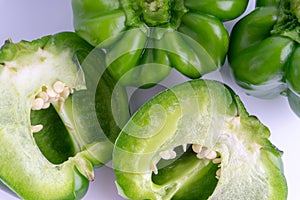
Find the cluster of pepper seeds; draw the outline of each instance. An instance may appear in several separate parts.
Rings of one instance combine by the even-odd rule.
[[[51,103],[53,104],[57,104],[59,106],[59,110],[62,110],[65,101],[68,97],[69,95],[73,93],[73,89],[69,87],[64,83],[60,81],[56,81],[52,86],[43,86],[41,91],[36,95],[32,103],[32,105],[31,109],[34,110],[38,110],[45,109],[49,108]],[[31,128],[33,133],[35,133],[41,131],[43,127],[44,126],[40,124],[38,125],[33,125]]]
[[[219,169],[216,172],[216,178],[219,179],[221,174],[221,161],[222,161],[217,152],[212,149],[209,148],[198,144],[193,144],[192,147],[193,151],[197,154],[197,158],[202,159],[206,159],[211,161],[215,164],[218,164]]]
[[[192,144],[192,149],[196,154],[197,158],[201,159],[205,159],[209,161],[211,161],[215,164],[217,164],[219,168],[216,172],[216,176],[214,176],[218,179],[220,179],[221,173],[221,162],[222,160],[217,152],[212,149],[209,148],[198,144]],[[168,149],[170,150],[166,150],[159,153],[160,158],[166,160],[168,160],[176,158],[176,153],[174,149]],[[158,170],[156,164],[153,162],[151,165],[151,170],[152,170],[154,174],[158,174]],[[187,149],[187,145],[182,145],[184,153]]]

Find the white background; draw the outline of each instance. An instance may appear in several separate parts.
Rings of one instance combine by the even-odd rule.
[[[289,188],[289,195],[288,200],[298,200],[300,196],[299,184],[300,174],[298,157],[300,153],[300,121],[290,109],[286,97],[280,97],[270,100],[265,100],[259,99],[245,95],[243,91],[232,81],[227,63],[221,70],[222,74],[221,79],[219,73],[211,74],[204,77],[207,78],[220,79],[231,87],[232,87],[241,98],[250,114],[258,117],[271,131],[271,140],[279,149],[284,151],[283,158],[286,176]],[[14,43],[20,40],[31,40],[36,39],[45,35],[52,34],[63,31],[73,31],[71,0],[66,0],[0,0],[0,45],[2,45],[6,39],[11,38]],[[91,184],[88,192],[83,200],[92,200],[96,199],[105,200],[121,200],[122,198],[118,196],[114,183],[114,175],[112,170],[107,167],[96,169],[96,180]],[[0,190],[0,200],[13,200],[18,198]],[[253,9],[254,0],[251,0],[246,13]],[[226,22],[226,26],[230,32],[234,22]]]

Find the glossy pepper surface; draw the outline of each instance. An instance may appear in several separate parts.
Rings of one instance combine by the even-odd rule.
[[[159,94],[143,105],[132,117],[125,126],[116,141],[113,153],[113,161],[119,194],[129,199],[199,199],[242,200],[246,199],[275,200],[285,200],[287,196],[287,187],[282,167],[281,153],[268,139],[270,132],[256,117],[248,114],[238,96],[229,88],[218,82],[200,79],[182,83]]]
[[[114,140],[119,132],[122,122],[120,119],[117,126],[112,111],[121,110],[122,106],[127,104],[126,94],[122,87],[115,87],[115,81],[106,74],[101,77],[94,75],[100,73],[99,63],[94,60],[101,59],[101,54],[92,53],[93,47],[74,33],[65,32],[50,36],[46,36],[31,42],[25,41],[14,43],[7,41],[0,51],[0,81],[1,85],[0,122],[0,163],[0,180],[22,199],[71,199],[80,199],[85,195],[90,181],[94,179],[93,167],[99,167],[110,160]],[[119,118],[126,121],[128,116],[125,108],[123,114],[119,112]],[[93,56],[95,59],[85,60],[87,56]],[[110,125],[102,120],[110,120]],[[115,93],[111,92],[115,89]]]
[[[291,107],[299,117],[300,115],[300,69],[299,65],[300,53],[299,45],[300,39],[299,33],[300,27],[300,2],[297,0],[257,0],[255,9],[237,23],[232,30],[230,46],[228,55],[230,64],[235,78],[238,84],[247,90],[248,94],[263,98],[272,98],[281,94],[287,95]]]
[[[227,1],[213,0],[200,1],[196,0],[108,0],[72,0],[74,20],[74,25],[76,32],[94,46],[99,46],[107,51],[106,62],[113,77],[127,85],[142,86],[146,87],[154,84],[165,78],[169,73],[172,66],[183,74],[191,78],[197,78],[204,74],[215,70],[224,63],[228,48],[229,38],[228,33],[222,22],[228,20],[234,19],[244,12],[249,0],[231,0]]]

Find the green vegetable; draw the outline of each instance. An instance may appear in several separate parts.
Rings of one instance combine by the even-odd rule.
[[[255,116],[249,116],[238,96],[229,88],[218,82],[205,80],[194,80],[176,86],[161,93],[142,106],[126,124],[116,141],[113,153],[113,160],[116,177],[116,183],[120,194],[126,198],[133,199],[198,199],[243,200],[247,199],[272,200],[282,200],[287,198],[287,187],[282,167],[281,153],[268,139],[270,132]]]
[[[23,41],[15,44],[9,41],[0,50],[0,82],[1,86],[0,117],[0,180],[23,199],[81,199],[87,191],[89,182],[94,179],[93,168],[101,166],[110,160],[114,141],[122,126],[128,119],[127,97],[124,88],[117,86],[115,82],[102,68],[100,62],[103,58],[103,54],[99,51],[94,51],[93,47],[74,33],[66,32],[50,36],[46,36],[31,42]],[[119,112],[116,118],[114,112]]]
[[[74,26],[77,33],[93,45],[102,48],[107,52],[106,59],[106,63],[112,76],[126,85],[149,87],[163,79],[169,74],[172,66],[183,74],[191,78],[198,78],[204,74],[215,70],[224,63],[228,48],[229,38],[228,33],[222,22],[228,20],[234,19],[244,12],[249,0],[230,0],[225,2],[221,0],[200,1],[198,0],[156,0],[72,0],[74,22]]]
[[[297,0],[258,0],[256,4],[256,9],[236,23],[232,31],[229,51],[228,56],[229,60],[235,79],[240,86],[246,89],[249,94],[262,98],[272,98],[281,94],[287,94],[291,107],[300,118],[300,68],[298,64],[300,60],[300,53],[299,48],[300,38],[299,34],[300,28],[300,2]]]

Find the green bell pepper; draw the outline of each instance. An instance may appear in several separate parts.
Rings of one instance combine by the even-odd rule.
[[[283,200],[287,198],[287,186],[282,167],[281,152],[267,139],[270,135],[269,129],[262,124],[255,116],[249,116],[238,96],[229,88],[218,82],[199,79],[180,84],[159,94],[142,106],[132,117],[125,126],[116,141],[113,153],[113,165],[115,170],[117,187],[119,192],[123,197],[131,199],[198,199],[243,200],[247,199],[272,200]]]
[[[77,33],[93,45],[102,48],[107,52],[106,61],[108,67],[113,77],[126,85],[149,87],[163,79],[168,75],[172,66],[180,72],[190,78],[198,78],[204,74],[215,70],[224,63],[228,48],[229,39],[229,35],[222,22],[228,20],[234,19],[244,12],[249,0],[230,0],[225,2],[221,0],[200,1],[196,0],[101,0],[72,0],[73,13],[74,19],[74,27]]]
[[[0,90],[1,94],[0,109],[0,180],[22,199],[81,199],[86,193],[90,181],[94,179],[93,167],[99,167],[110,160],[114,141],[120,131],[120,127],[129,119],[126,93],[124,88],[117,85],[101,67],[99,60],[103,59],[103,54],[99,51],[93,51],[94,48],[76,34],[71,32],[64,32],[50,36],[46,36],[31,42],[23,41],[15,44],[8,40],[0,51]],[[119,112],[116,118],[114,112]]]
[[[300,60],[299,49],[300,38],[299,34],[300,28],[300,12],[299,8],[300,4],[300,0],[257,0],[255,9],[243,18],[233,27],[228,55],[228,59],[236,81],[240,86],[246,89],[247,93],[262,98],[273,98],[281,94],[287,95],[291,107],[300,118],[300,69],[298,64]]]

